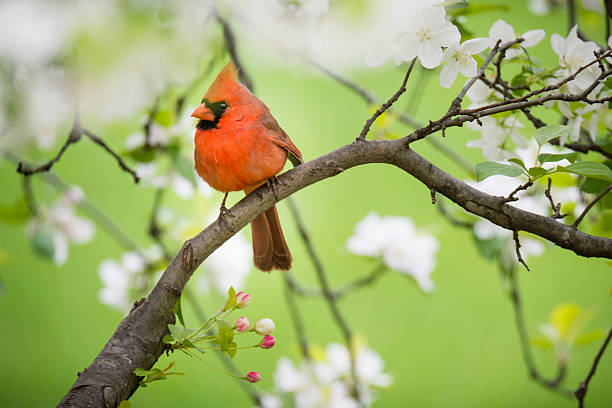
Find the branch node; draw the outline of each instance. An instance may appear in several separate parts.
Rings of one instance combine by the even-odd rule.
[[[434,188],[430,188],[431,202],[432,205],[435,205],[436,203],[436,190]]]
[[[194,267],[193,248],[191,244],[191,242],[187,242],[184,247],[182,251],[181,264],[184,271],[190,272],[192,271]]]
[[[504,203],[513,201],[517,201],[519,198],[514,195],[523,190],[527,190],[529,187],[533,185],[533,181],[529,180],[528,182],[515,188],[508,196],[508,197],[504,198]]]

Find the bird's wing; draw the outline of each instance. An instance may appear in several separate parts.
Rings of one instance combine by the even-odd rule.
[[[270,114],[269,114],[262,120],[262,124],[270,131],[267,133],[271,141],[284,149],[288,152],[288,157],[294,166],[300,165],[304,162],[300,151],[295,145]]]

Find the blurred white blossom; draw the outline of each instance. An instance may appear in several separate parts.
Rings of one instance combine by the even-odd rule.
[[[470,78],[476,75],[477,71],[477,64],[472,55],[477,54],[483,51],[487,48],[489,43],[488,39],[482,38],[468,40],[461,44],[457,43],[450,46],[444,51],[443,62],[447,62],[441,70],[439,80],[440,85],[449,89],[454,82],[459,71],[464,76]]]
[[[376,212],[371,212],[355,226],[355,234],[348,239],[346,244],[349,251],[354,254],[376,258],[381,258],[387,267],[412,277],[423,291],[428,292],[433,291],[435,285],[431,278],[435,263],[435,254],[440,246],[437,239],[431,235],[417,233],[412,219],[405,217],[386,216],[381,218]]]
[[[237,288],[244,288],[252,265],[252,249],[250,244],[241,233],[237,233],[216,250],[203,262],[204,272],[199,274],[197,285],[201,291],[207,291],[211,285],[217,293],[226,294],[230,286]]]
[[[473,130],[481,131],[481,138],[476,140],[468,141],[465,146],[470,147],[480,148],[484,157],[488,160],[493,161],[502,161],[512,156],[511,152],[506,149],[506,140],[511,139],[517,147],[522,148],[527,147],[527,142],[518,130],[524,127],[516,117],[509,116],[500,121],[493,117],[488,116],[480,119],[482,125],[474,121],[467,123],[466,127]]]
[[[126,252],[122,257],[120,262],[113,259],[105,259],[100,263],[98,271],[101,280],[104,286],[98,293],[99,301],[121,312],[125,312],[129,311],[135,298],[134,292],[144,290],[148,280],[144,273],[148,266],[153,264],[161,259],[162,255],[161,248],[154,246],[139,254],[135,252]]]
[[[88,219],[80,217],[75,214],[75,206],[83,199],[84,194],[79,187],[73,186],[65,191],[55,203],[49,208],[41,207],[39,215],[30,219],[26,228],[27,233],[39,244],[43,245],[50,245],[41,240],[47,241],[49,238],[51,243],[50,251],[55,263],[62,266],[66,261],[68,256],[69,243],[80,244],[84,244],[92,240],[95,233],[95,227]]]
[[[371,405],[375,397],[375,390],[388,387],[392,382],[392,377],[384,371],[384,362],[376,352],[364,346],[359,347],[355,354],[355,365],[359,386],[359,401],[350,393],[353,386],[349,352],[346,347],[335,343],[331,343],[327,346],[325,356],[321,359],[314,358],[309,361],[304,361],[297,367],[286,356],[279,359],[274,377],[275,383],[275,394],[267,394],[267,398],[262,404],[262,408],[273,408],[279,406],[282,396],[289,397],[296,408],[354,408]]]

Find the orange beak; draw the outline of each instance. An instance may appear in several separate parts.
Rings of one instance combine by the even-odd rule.
[[[200,106],[195,109],[191,115],[192,117],[208,121],[213,121],[215,120],[215,116],[213,112],[204,104],[201,104]]]

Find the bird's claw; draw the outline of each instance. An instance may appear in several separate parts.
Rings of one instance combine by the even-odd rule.
[[[227,221],[226,217],[234,217],[234,216],[228,208],[223,205],[220,207],[220,211],[219,215],[218,220],[217,219],[219,225],[225,227],[230,231],[233,233],[235,232],[231,227]]]
[[[273,176],[267,180],[267,185],[270,186],[271,189],[275,198],[276,202],[280,201],[279,200],[276,189],[276,184],[280,183],[279,182],[276,176]]]

